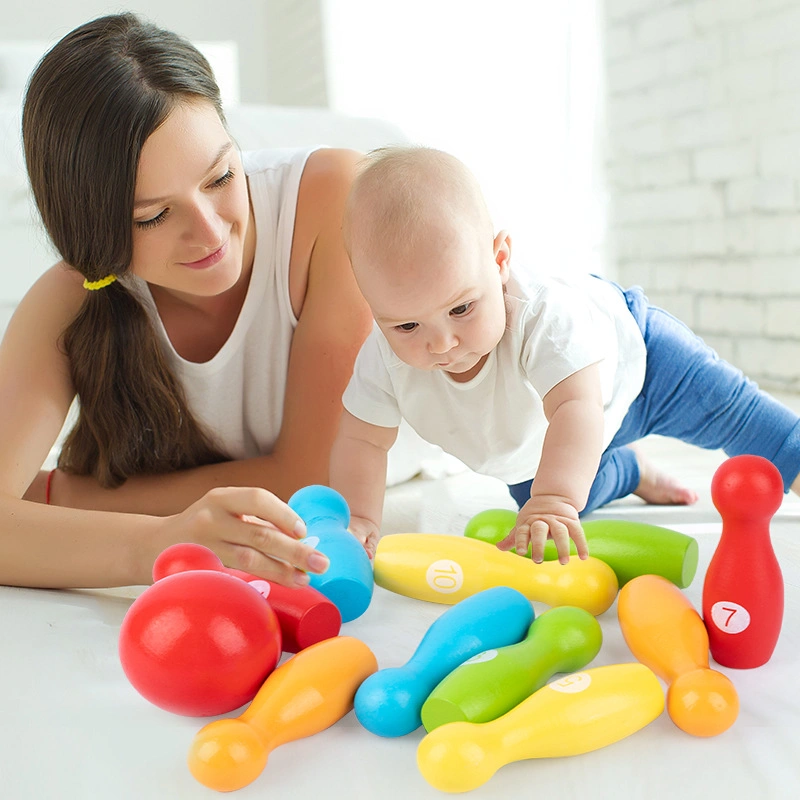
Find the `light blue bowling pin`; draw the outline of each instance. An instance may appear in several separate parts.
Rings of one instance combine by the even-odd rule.
[[[310,485],[299,490],[289,499],[288,504],[306,523],[307,533],[303,543],[314,548],[329,558],[330,566],[324,574],[309,573],[310,585],[331,600],[340,611],[343,623],[353,620],[362,615],[371,602],[374,586],[372,566],[364,547],[347,529],[350,519],[350,511],[342,495],[331,488],[321,485]]]
[[[357,718],[367,730],[380,736],[395,737],[410,733],[421,725],[421,709],[428,696],[444,677],[465,661],[484,651],[517,643],[525,637],[535,615],[531,603],[520,591],[506,587],[494,587],[471,596],[452,606],[431,625],[410,660],[403,667],[382,669],[367,678],[355,694],[354,708]]]

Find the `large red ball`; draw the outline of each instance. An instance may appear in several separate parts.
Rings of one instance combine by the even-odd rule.
[[[121,625],[119,643],[119,654],[126,677],[142,696],[164,710],[189,716],[210,716],[229,712],[249,702],[275,667],[281,655],[281,632],[275,613],[256,589],[236,577],[213,571],[189,571],[168,576],[149,587],[131,605]]]

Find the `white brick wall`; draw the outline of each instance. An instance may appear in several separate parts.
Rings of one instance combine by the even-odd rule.
[[[608,142],[607,175],[610,192],[610,270],[622,283],[643,285],[652,301],[680,317],[722,354],[766,388],[800,392],[800,0],[604,0]]]

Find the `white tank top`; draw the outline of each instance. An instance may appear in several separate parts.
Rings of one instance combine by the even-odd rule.
[[[203,363],[189,362],[178,354],[170,342],[146,282],[132,276],[126,277],[126,283],[142,302],[152,320],[174,374],[184,387],[189,407],[197,420],[212,434],[228,456],[237,460],[271,453],[281,428],[291,342],[298,321],[292,310],[289,292],[289,266],[299,185],[306,161],[313,149],[281,149],[242,153],[243,165],[248,178],[257,234],[254,264],[246,297],[231,335],[214,357]]]

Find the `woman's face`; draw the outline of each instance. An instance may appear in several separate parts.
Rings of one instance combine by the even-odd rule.
[[[447,372],[455,381],[466,381],[477,375],[492,350],[498,345],[506,330],[506,309],[504,287],[510,275],[508,265],[510,238],[502,231],[494,241],[480,242],[468,225],[463,231],[453,232],[445,226],[431,226],[431,232],[405,253],[393,251],[362,260],[358,247],[352,247],[352,262],[358,284],[391,348],[402,361],[416,369]]]
[[[249,217],[248,190],[239,154],[212,105],[204,102],[187,102],[176,107],[161,126],[146,140],[140,156],[134,199],[132,272],[146,281],[176,293],[199,297],[212,297],[230,289],[241,276]]]

